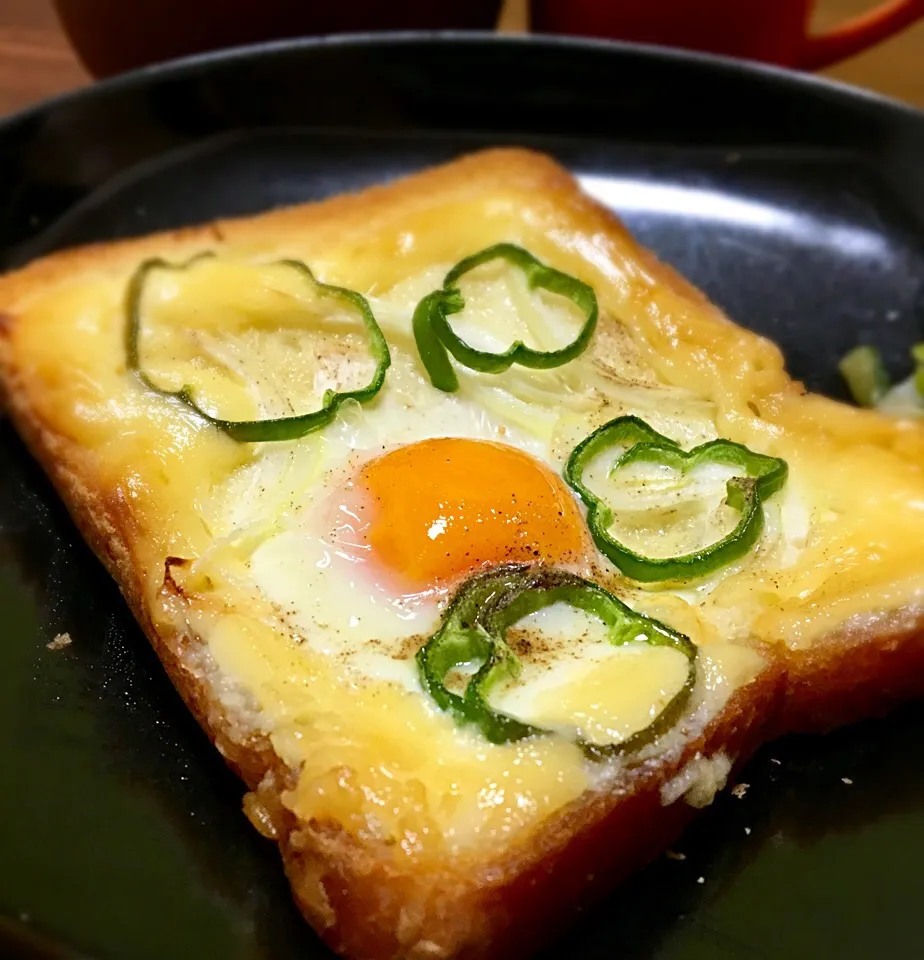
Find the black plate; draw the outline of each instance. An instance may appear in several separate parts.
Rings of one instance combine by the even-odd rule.
[[[389,178],[487,144],[520,143],[549,151],[586,178],[586,187],[621,213],[638,236],[703,288],[738,321],[778,340],[794,374],[816,389],[839,395],[836,359],[857,341],[880,344],[895,374],[904,373],[908,346],[919,338],[924,300],[924,115],[868,95],[796,75],[708,58],[614,45],[545,39],[398,36],[290,43],[203,58],[133,74],[39,108],[0,125],[0,263],[9,267],[48,250],[320,197]],[[34,956],[77,953],[106,960],[221,957],[225,960],[330,956],[293,910],[275,850],[239,814],[242,788],[196,728],[118,596],[7,424],[0,435],[0,874],[0,950]],[[793,738],[764,750],[748,767],[746,797],[722,796],[677,845],[686,860],[662,858],[575,927],[549,958],[863,958],[920,956],[918,859],[924,852],[924,719],[911,708],[824,738]],[[66,629],[74,644],[54,653],[44,645]]]

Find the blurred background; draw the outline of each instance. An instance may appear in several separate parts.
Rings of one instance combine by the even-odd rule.
[[[0,0],[0,116],[50,96],[91,82],[89,67],[98,75],[114,73],[143,61],[187,51],[279,36],[386,27],[423,28],[498,28],[508,31],[525,31],[529,22],[529,0],[340,0],[335,3],[314,3],[309,0],[67,0],[58,0],[60,17],[53,0]],[[726,34],[742,29],[734,20],[756,22],[763,15],[778,25],[770,32],[779,43],[773,50],[749,50],[742,40],[740,54],[784,62],[791,56],[781,32],[786,17],[809,19],[813,32],[825,32],[872,9],[876,0],[817,0],[813,10],[807,0],[533,0],[533,19],[550,31],[609,35],[630,32],[645,38],[652,11],[659,10],[663,23],[672,17],[674,25],[695,46],[728,45],[728,38],[716,40],[703,32],[707,16],[726,23]],[[924,21],[917,22],[871,49],[822,71],[827,75],[924,107]],[[890,7],[906,6],[905,22],[924,13],[923,0],[892,0]],[[761,42],[769,33],[766,24],[760,30]],[[83,63],[75,52],[73,43],[80,47]],[[620,23],[614,23],[614,10],[620,12]],[[634,10],[634,19],[622,14]]]

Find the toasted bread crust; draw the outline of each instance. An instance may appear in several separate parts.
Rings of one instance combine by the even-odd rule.
[[[721,749],[739,765],[766,738],[791,730],[817,730],[883,710],[897,700],[924,694],[924,611],[906,610],[854,624],[804,650],[771,652],[768,666],[757,679],[734,694],[718,717],[674,755],[636,768],[607,792],[590,791],[543,822],[525,839],[476,871],[426,867],[396,860],[380,847],[359,842],[333,822],[299,822],[281,801],[291,775],[265,737],[230,718],[192,662],[200,640],[193,635],[155,626],[133,546],[137,539],[131,505],[102,483],[95,456],[41,418],[35,398],[42,385],[30,380],[17,358],[12,335],[15,315],[0,325],[0,377],[9,415],[28,446],[50,476],[79,529],[118,584],[181,696],[215,745],[253,793],[248,805],[258,810],[261,830],[278,842],[299,908],[335,951],[357,960],[464,958],[524,955],[563,926],[572,911],[594,900],[669,844],[695,812],[687,803],[663,804],[660,788],[697,755],[710,756]],[[471,176],[509,184],[518,180],[589,208],[602,228],[631,243],[620,222],[577,192],[571,177],[546,158],[523,151],[491,151],[386,187],[309,206],[130,241],[73,250],[42,260],[0,281],[0,306],[14,302],[31,290],[80,271],[125,268],[167,248],[175,257],[243,235],[253,244],[309,219],[316,231],[351,229],[389,215],[397,199],[406,205],[437,190],[464,191]],[[646,253],[634,249],[652,275],[725,322],[694,288]]]

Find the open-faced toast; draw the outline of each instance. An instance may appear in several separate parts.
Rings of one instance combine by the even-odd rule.
[[[729,321],[698,292],[645,251],[552,160],[526,151],[484,152],[383,188],[266,215],[57,254],[0,279],[0,369],[9,414],[65,501],[83,534],[112,574],[189,708],[249,789],[243,808],[258,830],[278,843],[299,907],[333,949],[356,960],[526,955],[574,913],[664,848],[762,741],[790,730],[825,730],[924,692],[924,427],[811,396],[787,377],[777,348]],[[626,681],[616,668],[604,721],[574,709],[576,737],[528,712],[525,736],[493,737],[435,698],[418,652],[438,626],[458,582],[480,572],[526,566],[525,541],[538,569],[567,567],[696,646],[691,689],[678,701],[667,662]],[[586,510],[563,482],[577,444],[606,424],[634,416],[682,451],[722,438],[787,467],[786,481],[759,503],[763,525],[747,549],[722,563],[651,583],[623,573],[591,541]],[[330,543],[324,518],[356,506],[355,489],[370,488],[376,510],[404,495],[405,520],[461,489],[459,503],[504,477],[523,477],[505,497],[533,489],[534,468],[504,458],[498,444],[541,465],[578,547],[538,499],[517,505],[516,549],[460,561],[467,540],[454,539],[428,613],[402,632],[394,617],[358,644],[333,639],[336,619],[377,622],[344,566],[305,544]],[[413,317],[418,306],[462,258],[499,243],[514,244],[594,293],[600,317],[587,349],[555,368],[477,372],[449,357],[461,385],[452,394],[433,386]],[[311,386],[335,389],[361,327],[321,328],[340,365],[306,351],[296,312],[315,308],[316,283],[278,263],[304,262],[335,299],[347,289],[369,307],[391,353],[381,386],[331,409],[331,420],[301,437],[242,439],[221,426],[250,402],[277,419],[311,408],[288,366],[303,353],[312,364]],[[692,537],[702,527],[677,522],[665,501],[685,485],[662,488],[626,469],[630,481],[617,491],[634,517],[653,495],[660,518],[624,532],[640,554],[654,554],[676,524]],[[471,296],[475,320],[518,312],[524,293],[492,273]],[[528,631],[510,640],[527,686],[556,657]],[[632,749],[602,750],[589,728],[617,729],[616,743],[650,727],[675,699],[679,713]],[[169,334],[132,339],[132,311]],[[155,258],[160,279],[140,296],[141,266]],[[248,338],[253,324],[287,335],[283,345]],[[393,557],[406,544],[392,540],[359,544]],[[202,417],[183,377],[201,375]],[[439,438],[460,439],[444,459],[454,469],[441,472]],[[423,445],[430,459],[397,461],[393,454]],[[433,514],[428,540],[440,543],[447,517]],[[258,367],[266,382],[254,394],[238,395]],[[399,465],[376,481],[366,467],[387,461]],[[506,713],[516,715],[516,677],[510,676]],[[225,321],[235,328],[234,354],[221,338]],[[549,300],[538,314],[548,320],[562,305]]]

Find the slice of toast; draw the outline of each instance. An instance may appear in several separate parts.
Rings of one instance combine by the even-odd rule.
[[[760,743],[786,731],[827,729],[924,692],[924,425],[847,407],[809,394],[788,378],[776,347],[731,323],[696,290],[634,243],[617,219],[583,194],[572,178],[549,158],[515,149],[474,155],[385,187],[262,216],[64,252],[0,278],[0,373],[9,414],[124,595],[188,707],[248,788],[243,809],[260,832],[278,843],[296,900],[309,921],[334,950],[356,960],[524,955],[542,944],[575,913],[663,849]],[[178,402],[151,390],[126,368],[124,298],[129,278],[148,257],[179,263],[206,251],[235,264],[298,258],[322,280],[366,295],[392,347],[393,367],[382,391],[410,390],[407,419],[422,405],[438,411],[422,429],[430,436],[457,434],[444,400],[427,382],[410,337],[412,308],[460,258],[497,242],[513,242],[595,288],[600,324],[580,367],[565,366],[521,407],[488,407],[494,385],[470,376],[460,400],[484,405],[497,440],[522,436],[560,469],[577,440],[613,416],[635,414],[687,446],[719,436],[788,461],[789,481],[767,510],[768,522],[755,551],[696,587],[641,588],[603,564],[597,578],[633,607],[688,635],[699,647],[696,688],[683,716],[669,732],[633,756],[589,760],[576,745],[551,736],[493,745],[431,705],[422,690],[378,679],[359,686],[252,585],[253,569],[237,552],[265,505],[267,476],[282,484],[286,496],[313,471],[313,439],[280,446],[238,444]],[[385,397],[344,417],[375,419],[390,401]],[[359,454],[381,454],[378,438],[352,441]],[[498,390],[518,390],[515,369],[497,376]],[[413,638],[395,658],[411,659],[422,638]],[[386,445],[400,445],[401,424]]]

